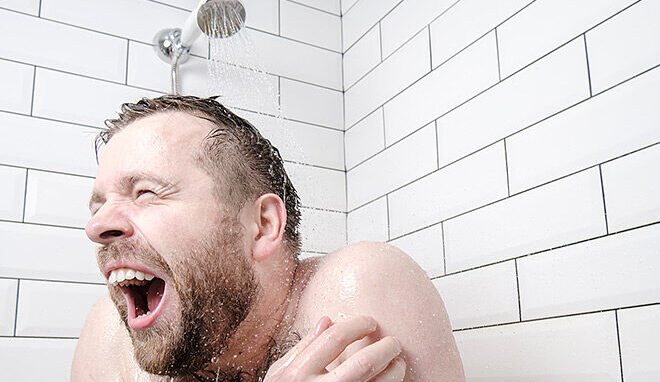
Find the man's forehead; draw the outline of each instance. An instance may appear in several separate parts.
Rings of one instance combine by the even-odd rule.
[[[164,112],[158,113],[144,117],[132,122],[125,127],[108,143],[111,144],[115,138],[123,137],[119,140],[123,143],[145,144],[149,144],[158,149],[174,148],[175,149],[199,147],[204,138],[213,127],[211,122],[188,113],[177,111],[172,112]]]

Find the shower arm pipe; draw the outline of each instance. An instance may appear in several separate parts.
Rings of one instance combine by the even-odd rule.
[[[170,72],[171,80],[171,94],[176,95],[181,94],[179,93],[178,78],[178,71],[179,61],[182,54],[184,50],[178,49],[175,53],[171,63],[171,74]]]

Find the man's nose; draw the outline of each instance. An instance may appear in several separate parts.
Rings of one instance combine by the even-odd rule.
[[[108,245],[117,240],[124,239],[133,235],[133,228],[130,222],[118,206],[107,203],[99,209],[86,225],[85,231],[90,240],[103,245]]]

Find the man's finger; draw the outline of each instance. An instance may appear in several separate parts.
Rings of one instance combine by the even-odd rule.
[[[406,372],[407,366],[404,360],[400,357],[396,357],[388,366],[386,369],[379,374],[375,378],[370,380],[369,382],[400,382],[404,380]]]
[[[375,376],[384,373],[382,381],[390,381],[386,378],[396,377],[400,371],[401,365],[392,362],[401,352],[401,346],[398,340],[393,337],[386,337],[378,341],[361,349],[328,374],[328,380],[340,382],[347,382],[366,381]],[[391,366],[394,366],[393,370],[384,371]]]

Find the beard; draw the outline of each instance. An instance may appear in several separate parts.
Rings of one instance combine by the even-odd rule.
[[[165,275],[171,280],[168,291],[170,302],[172,293],[177,293],[180,309],[176,314],[163,310],[152,327],[142,330],[134,330],[128,325],[126,300],[119,288],[109,286],[110,295],[131,338],[137,363],[144,370],[153,374],[173,376],[195,376],[203,378],[205,368],[226,352],[229,341],[249,312],[261,288],[241,246],[242,238],[242,227],[237,219],[225,216],[208,234],[183,253],[177,253],[169,265],[151,245],[134,237],[114,242],[99,250],[98,261],[100,267],[112,260],[127,260],[141,264]],[[239,380],[240,371],[228,369],[218,369],[214,366],[213,376],[220,375],[227,376],[226,380]]]

